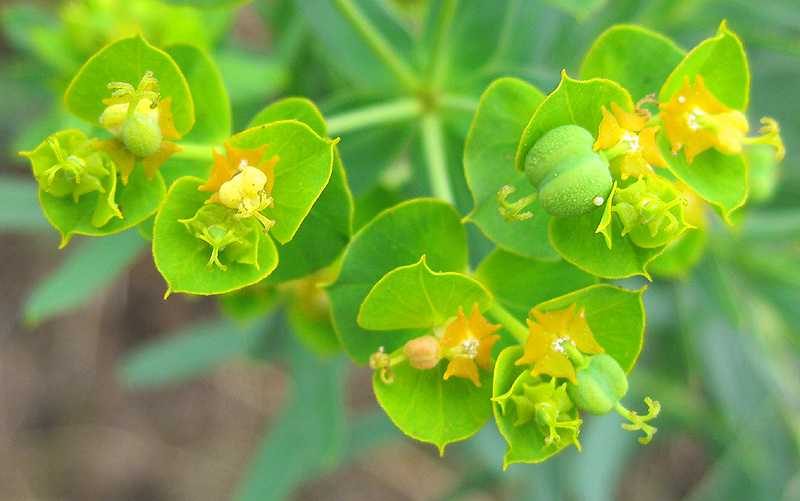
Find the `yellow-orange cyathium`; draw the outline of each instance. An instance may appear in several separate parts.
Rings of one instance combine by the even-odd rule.
[[[565,309],[543,313],[536,310],[530,310],[536,321],[527,320],[529,333],[522,357],[516,361],[516,365],[533,364],[531,375],[546,374],[555,377],[567,378],[577,385],[575,369],[566,353],[565,344],[569,343],[585,354],[594,354],[604,352],[603,348],[596,342],[585,318],[585,308],[581,308],[576,315],[574,312],[576,305],[574,304]]]

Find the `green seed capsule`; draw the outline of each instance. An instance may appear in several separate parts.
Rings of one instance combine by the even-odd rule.
[[[588,131],[576,125],[564,125],[551,130],[539,139],[527,155],[525,163],[525,171],[531,183],[537,188],[542,206],[550,214],[557,217],[571,217],[588,213],[604,203],[612,188],[613,181],[608,168],[608,164],[597,152],[593,151],[594,138]]]
[[[578,384],[567,383],[567,393],[578,408],[591,414],[602,415],[609,413],[627,392],[628,384],[626,375],[615,359],[604,353],[591,356],[587,367],[577,371],[576,376]]]
[[[126,119],[123,123],[120,135],[120,139],[123,143],[132,153],[138,157],[147,157],[158,151],[161,144],[162,138],[161,132],[157,120],[153,117],[142,113],[134,112],[132,116]]]

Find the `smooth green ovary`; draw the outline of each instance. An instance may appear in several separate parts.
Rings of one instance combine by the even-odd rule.
[[[153,117],[140,113],[134,113],[132,117],[127,118],[123,124],[121,131],[120,138],[124,145],[137,157],[146,157],[151,155],[157,151],[160,146],[162,139],[161,131],[157,122]]]
[[[628,388],[628,382],[625,373],[616,361],[610,356],[606,354],[599,354],[591,357],[589,365],[576,373],[577,385],[568,382],[567,393],[579,409],[594,415],[603,415],[609,412],[626,395]]]
[[[588,131],[576,125],[565,125],[553,129],[538,140],[526,157],[526,175],[539,192],[539,199],[546,212],[557,217],[572,217],[588,213],[603,203],[610,192],[613,185],[607,162],[597,153],[592,150],[594,139]]]

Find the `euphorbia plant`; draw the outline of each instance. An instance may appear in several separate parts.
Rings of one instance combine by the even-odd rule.
[[[674,274],[689,270],[697,256],[698,240],[688,240],[703,231],[702,206],[710,206],[725,220],[747,200],[747,150],[754,145],[769,144],[779,159],[784,153],[775,122],[766,118],[762,137],[748,137],[749,72],[741,43],[723,24],[716,35],[686,53],[659,35],[634,27],[611,28],[592,45],[577,80],[562,72],[560,85],[547,96],[525,81],[501,77],[484,90],[472,122],[462,160],[475,208],[465,217],[447,200],[417,197],[381,211],[352,236],[353,202],[336,145],[320,112],[308,100],[281,100],[258,112],[244,131],[231,131],[226,92],[212,59],[196,46],[177,44],[161,50],[147,43],[141,34],[115,41],[93,56],[74,78],[65,95],[68,110],[95,128],[89,136],[77,130],[56,131],[29,154],[43,211],[62,235],[63,246],[74,233],[103,236],[135,226],[152,242],[154,260],[169,293],[219,295],[234,314],[249,301],[256,311],[272,309],[279,301],[313,307],[292,309],[298,324],[313,318],[317,330],[331,332],[355,363],[374,367],[373,387],[378,400],[397,426],[413,438],[435,444],[442,452],[447,444],[472,436],[492,417],[508,443],[504,464],[543,461],[572,444],[579,446],[584,413],[602,415],[615,410],[631,422],[622,426],[643,432],[642,443],[652,440],[659,403],[646,397],[647,412],[640,416],[623,405],[630,373],[642,348],[645,325],[643,290],[602,282],[639,275],[649,278],[651,265]],[[466,223],[475,223],[496,247],[473,271],[469,267]],[[619,55],[615,49],[623,39],[649,49]],[[311,298],[314,286],[324,282],[329,303]]]

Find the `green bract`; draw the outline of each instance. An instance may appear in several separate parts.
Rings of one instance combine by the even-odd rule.
[[[376,283],[395,268],[415,264],[425,254],[427,266],[434,272],[463,272],[467,265],[466,233],[458,213],[449,205],[441,201],[421,199],[409,201],[384,211],[358,232],[351,241],[342,260],[341,270],[336,281],[327,288],[330,297],[334,324],[347,352],[356,362],[366,364],[371,354],[381,347],[388,353],[395,351],[420,332],[412,330],[370,331],[358,325],[357,318],[362,304]]]
[[[466,142],[464,154],[464,165],[466,177],[474,199],[474,209],[466,218],[476,224],[497,245],[517,253],[533,257],[552,258],[558,256],[549,244],[547,233],[550,215],[541,210],[539,202],[533,202],[529,207],[533,214],[532,218],[512,225],[503,220],[497,210],[497,193],[504,185],[514,186],[522,195],[534,191],[525,175],[515,170],[513,160],[523,130],[544,97],[537,89],[520,80],[505,78],[494,82],[483,94]]]
[[[702,76],[706,87],[722,104],[734,110],[744,111],[748,105],[750,77],[746,55],[739,39],[729,31],[724,23],[720,26],[717,36],[705,41],[690,51],[671,74],[661,89],[658,96],[660,102],[667,102],[682,86],[687,76],[692,83],[698,75]],[[743,154],[725,155],[713,149],[704,152],[688,163],[685,156],[669,154],[669,142],[663,137],[659,145],[670,168],[676,177],[713,205],[728,222],[730,212],[743,205],[748,192],[746,163]]]
[[[321,138],[306,125],[293,121],[283,121],[251,128],[231,138],[228,143],[238,148],[252,151],[268,144],[267,157],[277,155],[279,159],[274,169],[274,185],[271,192],[273,205],[263,209],[263,216],[275,222],[266,236],[252,218],[238,219],[230,209],[214,204],[216,208],[209,209],[204,205],[209,193],[196,190],[204,183],[194,178],[181,178],[173,185],[156,220],[154,231],[154,258],[159,269],[166,279],[172,291],[202,294],[216,294],[230,291],[255,283],[268,275],[276,268],[279,260],[273,237],[281,243],[290,241],[306,217],[330,178],[333,159],[333,142]]]
[[[552,437],[551,442],[546,441],[550,438],[549,427],[535,413],[541,403],[553,403],[561,421],[574,421],[578,419],[578,410],[574,405],[555,394],[557,388],[553,388],[552,392],[542,392],[542,384],[546,390],[548,384],[538,377],[533,377],[527,368],[514,364],[523,354],[523,346],[511,346],[501,352],[496,362],[493,392],[493,409],[498,428],[508,443],[508,447],[503,460],[504,469],[511,464],[520,462],[533,463],[544,461],[569,445],[577,442],[579,423],[571,428],[556,429],[558,437]],[[539,398],[530,398],[537,394]]]
[[[460,306],[468,312],[476,301],[480,310],[485,311],[491,302],[491,295],[479,282],[459,273],[434,273],[427,267],[424,254],[419,262],[413,265],[396,268],[376,283],[367,296],[361,306],[358,317],[358,322],[361,327],[373,330],[385,330],[442,326],[447,319],[453,316]]]
[[[274,242],[269,236],[262,233],[259,224],[252,220],[239,221],[236,228],[213,225],[207,229],[216,242],[221,243],[224,239],[226,245],[233,244],[235,251],[227,256],[224,245],[217,250],[222,252],[218,259],[226,269],[215,267],[210,259],[214,250],[213,244],[195,236],[203,230],[192,225],[208,194],[196,189],[204,183],[196,178],[182,177],[173,184],[156,218],[153,236],[153,254],[156,265],[166,280],[169,287],[169,292],[186,292],[196,294],[218,294],[234,290],[254,283],[264,278],[277,266],[278,258]],[[248,257],[239,258],[245,262],[235,260],[243,254]],[[246,253],[255,249],[256,255]],[[226,240],[227,232],[233,233]]]
[[[136,85],[149,70],[158,81],[160,92],[163,98],[172,98],[171,108],[175,129],[181,135],[185,135],[194,126],[195,118],[192,98],[186,80],[175,62],[164,52],[150,45],[139,34],[133,37],[119,40],[108,45],[89,60],[71,82],[64,99],[68,110],[76,116],[94,125],[98,125],[100,118],[107,106],[103,101],[111,97],[111,92],[107,86],[111,82],[124,82]]]
[[[124,230],[140,223],[155,212],[162,200],[166,191],[164,183],[159,174],[152,180],[147,180],[142,171],[134,172],[126,186],[119,184],[113,164],[103,152],[92,147],[85,135],[75,130],[67,130],[55,134],[32,152],[24,154],[31,159],[35,173],[40,181],[39,198],[43,210],[49,221],[62,235],[61,247],[65,246],[73,234],[106,235]]]
[[[396,425],[406,434],[418,440],[434,443],[443,455],[445,446],[449,443],[467,438],[477,432],[492,415],[491,395],[492,377],[491,373],[480,370],[481,388],[466,379],[457,377],[443,380],[446,364],[440,362],[434,369],[418,370],[405,363],[393,368],[394,380],[391,384],[384,383],[376,372],[373,378],[373,387],[378,401]]]

